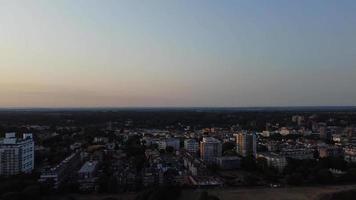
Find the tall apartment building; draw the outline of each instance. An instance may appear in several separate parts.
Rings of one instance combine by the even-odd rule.
[[[8,176],[23,173],[30,173],[34,168],[34,143],[33,139],[32,134],[28,133],[23,134],[23,138],[16,138],[16,133],[6,133],[4,138],[0,141],[0,175]]]
[[[186,139],[184,142],[184,149],[188,151],[190,154],[194,155],[198,153],[199,149],[199,143],[194,139]]]
[[[250,133],[242,132],[237,134],[236,139],[237,149],[237,153],[242,156],[246,156],[253,155],[253,157],[256,153],[256,134],[254,133]]]
[[[210,137],[205,137],[200,143],[200,155],[201,159],[208,163],[215,163],[217,158],[222,156],[222,143],[218,140],[214,138]]]

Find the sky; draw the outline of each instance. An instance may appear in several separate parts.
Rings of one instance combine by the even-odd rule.
[[[356,0],[288,0],[170,0],[126,0],[61,0],[55,1],[43,0],[0,0],[0,107],[183,107],[238,107],[263,106],[356,106]]]

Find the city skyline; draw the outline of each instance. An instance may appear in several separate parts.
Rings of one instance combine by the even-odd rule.
[[[0,107],[243,107],[266,106],[355,106],[356,96],[354,85],[356,85],[356,26],[356,2],[347,0],[337,1],[322,0],[310,1],[176,1],[36,1],[5,1],[0,1],[0,68],[1,72],[0,87]]]

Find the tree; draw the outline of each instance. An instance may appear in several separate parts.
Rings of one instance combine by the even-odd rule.
[[[257,167],[263,171],[264,171],[268,168],[267,159],[263,157],[260,157],[256,159],[256,163]]]
[[[322,184],[329,184],[333,182],[333,177],[331,173],[328,169],[322,169],[317,172],[317,181]]]
[[[234,150],[228,150],[224,152],[224,156],[237,156],[238,155],[236,151]]]
[[[213,195],[209,195],[207,191],[205,191],[201,192],[201,193],[198,200],[219,200],[219,198]]]
[[[199,199],[200,200],[208,200],[208,192],[206,191],[202,191],[204,192],[201,192]]]
[[[256,168],[256,162],[253,156],[246,156],[248,157],[243,157],[241,161],[241,165],[242,169],[249,171],[253,171],[256,170],[257,166]]]
[[[22,191],[22,195],[29,199],[39,199],[41,195],[40,188],[41,190],[40,186],[36,185],[30,185],[32,186],[28,186]]]
[[[171,146],[167,146],[166,148],[166,152],[172,154],[174,152],[174,148]]]
[[[356,168],[351,168],[347,171],[346,175],[348,179],[348,180],[352,181],[356,181]]]
[[[103,200],[119,200],[119,199],[112,197],[107,197],[105,198],[101,199]]]
[[[257,179],[259,178],[253,175],[247,175],[245,176],[244,177],[244,181],[246,185],[251,185],[249,186],[257,185],[259,179]]]
[[[117,193],[118,185],[117,178],[115,176],[111,176],[113,177],[110,177],[108,182],[107,185],[107,189],[109,193]]]
[[[303,182],[303,178],[302,174],[298,173],[294,173],[288,176],[287,177],[287,183],[291,185],[301,185]]]
[[[227,142],[223,143],[222,147],[222,151],[225,156],[225,153],[230,151],[234,151],[235,146],[236,147],[235,143],[231,142]]]
[[[219,166],[215,163],[208,165],[208,169],[212,172],[215,173],[219,170]]]
[[[100,193],[104,193],[108,191],[108,185],[109,179],[108,175],[106,175],[105,173],[101,175],[98,180],[99,192]]]
[[[21,197],[20,193],[16,192],[8,192],[4,194],[3,194],[1,199],[4,200],[20,200],[21,198]]]
[[[217,196],[211,195],[209,195],[208,198],[210,200],[220,200]]]

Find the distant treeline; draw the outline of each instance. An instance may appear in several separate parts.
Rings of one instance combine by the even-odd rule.
[[[155,128],[164,128],[168,126],[175,128],[183,128],[183,126],[190,126],[194,128],[209,127],[230,127],[233,125],[239,124],[242,129],[252,129],[258,131],[265,130],[267,123],[275,124],[277,123],[281,126],[286,126],[291,125],[291,116],[296,115],[302,115],[306,117],[315,114],[317,115],[317,120],[323,122],[331,118],[336,119],[329,125],[337,125],[344,126],[356,121],[356,112],[335,111],[331,112],[317,112],[293,111],[289,110],[285,111],[274,111],[266,112],[258,110],[256,111],[236,111],[232,110],[228,112],[224,110],[220,111],[190,110],[178,110],[131,110],[109,111],[109,110],[95,111],[5,111],[0,112],[0,132],[2,127],[7,127],[30,124],[46,125],[51,126],[58,126],[62,125],[67,126],[76,126],[101,125],[105,126],[107,122],[112,121],[114,127]],[[343,124],[338,123],[343,120]],[[130,121],[133,123],[126,123]],[[308,126],[311,124],[305,124]]]

